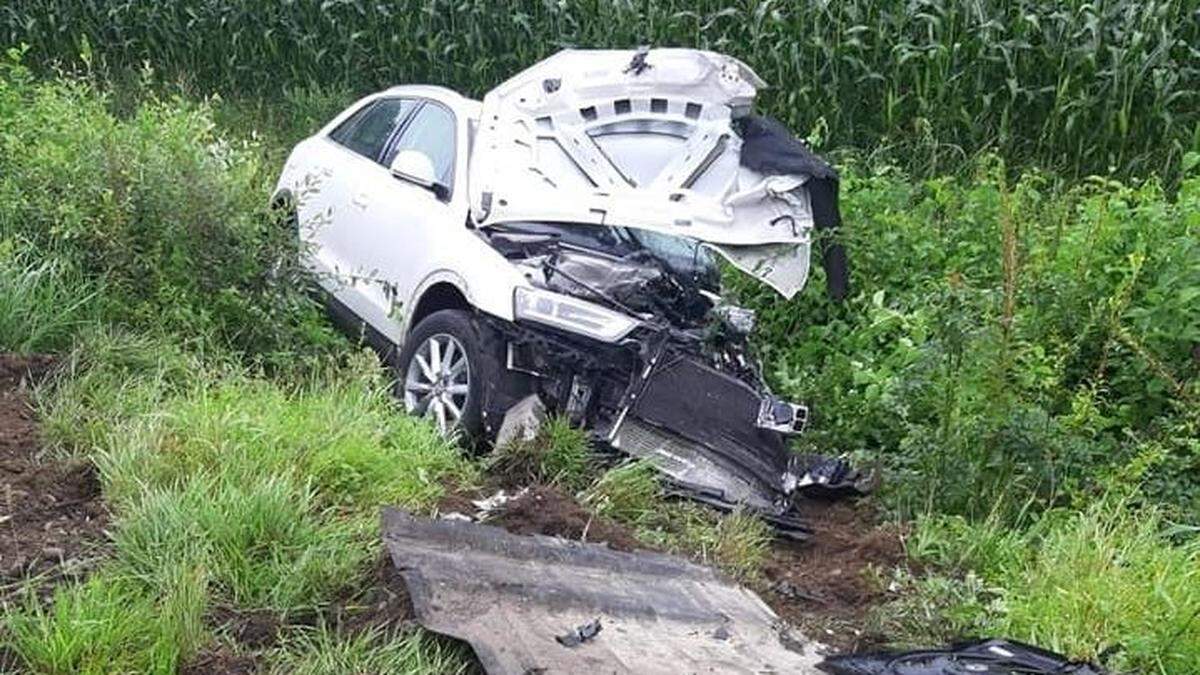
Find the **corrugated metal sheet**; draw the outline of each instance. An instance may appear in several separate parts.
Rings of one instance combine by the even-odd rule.
[[[645,552],[623,553],[602,546],[539,536],[517,536],[494,527],[468,522],[419,518],[397,509],[385,508],[381,517],[384,542],[407,584],[418,622],[430,630],[469,642],[488,673],[523,675],[527,673],[818,673],[816,645],[781,627],[777,617],[756,595],[706,568],[672,556]],[[596,637],[574,647],[562,646],[555,638],[599,618],[603,628]]]

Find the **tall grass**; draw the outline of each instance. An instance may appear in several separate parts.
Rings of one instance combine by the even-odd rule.
[[[89,335],[67,360],[57,385],[39,394],[48,440],[88,456],[99,467],[106,504],[112,512],[113,556],[85,583],[63,587],[47,605],[32,597],[24,606],[3,607],[0,646],[11,649],[28,668],[51,672],[170,672],[212,639],[203,620],[212,607],[272,612],[284,618],[320,609],[340,592],[360,584],[381,551],[376,514],[381,503],[429,510],[442,493],[444,480],[472,486],[476,472],[455,449],[421,421],[399,414],[371,355],[286,386],[245,372],[232,361],[186,353],[166,341],[102,332]],[[281,652],[277,658],[296,658],[295,666],[319,670],[330,659],[353,671],[358,663],[427,665],[426,672],[448,667],[454,655],[428,649],[419,636],[380,647],[370,639],[316,646],[316,654]]]
[[[977,596],[960,597],[944,609],[978,633],[1005,635],[1029,641],[1080,658],[1095,659],[1106,651],[1117,672],[1160,673],[1190,673],[1200,661],[1200,540],[1173,546],[1164,535],[1163,515],[1155,509],[1139,509],[1109,494],[1078,512],[1053,511],[1031,528],[1016,531],[997,519],[971,525],[959,518],[936,517],[921,522],[910,545],[916,557],[944,568],[970,571],[983,581],[979,594],[991,601],[981,605]]]
[[[60,350],[69,347],[72,334],[98,319],[93,303],[95,294],[90,281],[53,260],[37,260],[26,252],[19,253],[11,243],[0,240],[0,351],[28,352]]]
[[[231,94],[323,85],[365,90],[401,82],[433,82],[480,94],[518,70],[563,47],[693,46],[716,49],[745,59],[774,87],[762,97],[765,109],[806,133],[811,130],[837,146],[895,145],[896,155],[919,165],[940,167],[989,146],[1013,160],[1032,158],[1042,166],[1098,173],[1114,167],[1134,173],[1163,172],[1200,141],[1200,12],[1190,0],[1084,2],[902,0],[833,2],[581,0],[504,2],[497,0],[305,1],[281,5],[243,0],[192,0],[174,3],[113,3],[102,0],[12,0],[0,12],[0,43],[28,43],[32,61],[45,66],[60,61],[115,73],[137,71],[147,62],[167,77]]]

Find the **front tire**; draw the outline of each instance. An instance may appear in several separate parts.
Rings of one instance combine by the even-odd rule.
[[[462,310],[441,310],[428,315],[410,333],[396,362],[397,392],[409,414],[429,418],[444,437],[461,434],[468,445],[474,445],[482,436],[483,383],[501,376],[495,369],[495,360],[486,358],[478,326],[469,313]]]

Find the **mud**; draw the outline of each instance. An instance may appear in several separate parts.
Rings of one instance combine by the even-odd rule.
[[[103,556],[107,540],[105,530],[110,516],[100,498],[100,482],[94,465],[84,459],[60,460],[50,456],[40,443],[37,424],[30,402],[30,387],[50,372],[53,362],[47,356],[18,356],[3,353],[0,357],[0,602],[31,587],[45,597],[58,582],[84,576]]]
[[[553,487],[547,486],[534,486],[520,498],[508,503],[501,512],[489,519],[488,523],[499,526],[515,534],[539,534],[592,542],[605,542],[615,550],[628,551],[643,548],[630,530],[605,518],[593,515],[570,496]]]
[[[887,598],[886,583],[893,568],[906,565],[903,529],[894,525],[879,524],[877,515],[867,502],[859,501],[823,502],[805,499],[800,505],[804,518],[814,531],[812,537],[805,542],[777,541],[764,568],[765,583],[758,590],[764,599],[781,617],[800,628],[811,637],[838,649],[849,650],[870,648],[882,643],[885,637],[863,633],[862,627],[870,610]]]

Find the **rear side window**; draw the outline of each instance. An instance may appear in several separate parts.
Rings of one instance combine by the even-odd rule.
[[[416,150],[428,156],[434,167],[435,175],[440,183],[448,188],[453,188],[456,141],[454,114],[437,103],[427,102],[417,112],[406,126],[400,137],[387,153],[383,162],[385,166],[389,165],[396,155],[403,150]]]
[[[413,108],[414,103],[411,99],[387,98],[375,101],[354,114],[335,129],[330,135],[331,139],[351,150],[374,161],[378,161],[384,146],[394,131]]]

